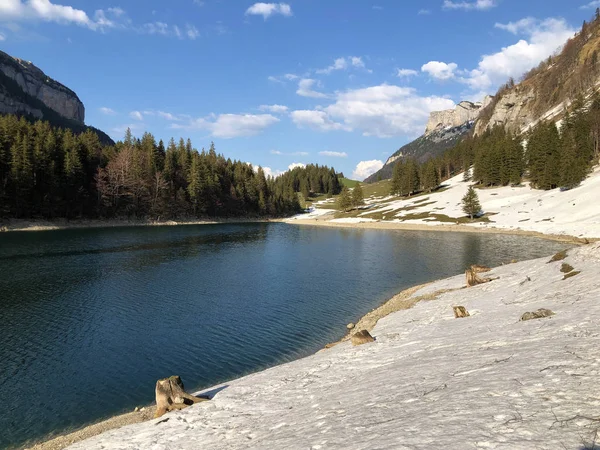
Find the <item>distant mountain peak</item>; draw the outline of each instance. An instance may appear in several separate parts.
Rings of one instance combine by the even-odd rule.
[[[0,113],[26,115],[39,119],[47,119],[45,109],[48,108],[65,119],[74,121],[80,124],[84,124],[85,118],[85,108],[75,92],[48,76],[39,68],[32,63],[12,56],[0,51]]]
[[[431,113],[429,119],[425,132],[425,136],[441,129],[458,127],[468,122],[476,120],[483,109],[492,102],[493,97],[487,96],[480,102],[462,101],[453,109],[441,111],[436,111]]]

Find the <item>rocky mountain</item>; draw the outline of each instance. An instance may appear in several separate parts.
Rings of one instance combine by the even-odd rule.
[[[468,122],[476,120],[482,109],[489,105],[492,101],[492,96],[486,96],[482,102],[475,103],[468,101],[463,101],[458,104],[455,109],[433,112],[430,115],[428,123],[425,132],[425,136],[441,129],[459,127]]]
[[[402,147],[389,157],[383,168],[364,181],[368,183],[391,178],[394,164],[398,159],[411,157],[423,162],[442,153],[446,150],[453,147],[471,131],[480,113],[494,100],[489,95],[481,102],[475,103],[467,101],[460,102],[454,109],[434,112],[430,114],[429,120],[424,134],[415,140]]]
[[[592,21],[584,23],[580,31],[564,45],[561,51],[550,57],[523,77],[519,84],[511,80],[501,88],[488,106],[482,111],[474,132],[481,135],[486,129],[499,125],[514,133],[525,132],[541,120],[559,120],[567,107],[579,97],[585,99],[596,93],[600,84],[600,13]]]
[[[41,119],[44,115],[44,109],[39,103],[52,110],[64,118],[83,124],[85,117],[85,109],[77,94],[65,86],[49,77],[41,70],[31,63],[11,56],[0,51],[0,70],[3,79],[0,85],[0,113],[25,114]],[[14,83],[6,83],[7,79]],[[38,102],[30,102],[31,98]]]
[[[30,119],[43,119],[55,126],[72,129],[74,133],[80,133],[90,129],[95,132],[103,143],[114,144],[111,138],[103,132],[90,126],[85,125],[85,107],[75,92],[62,84],[46,75],[43,71],[30,62],[19,59],[0,51],[0,114],[12,114],[26,117]]]
[[[524,133],[541,121],[548,120],[559,121],[568,107],[579,98],[589,102],[593,95],[597,94],[600,83],[600,12],[589,22],[584,22],[581,30],[558,51],[524,76],[518,83],[511,79],[500,89],[494,97],[487,97],[480,103],[460,102],[454,110],[432,112],[424,135],[400,149],[390,157],[383,168],[365,181],[370,182],[391,177],[394,163],[398,158],[412,156],[421,161],[440,154],[446,149],[450,148],[472,129],[473,135],[480,135],[486,130],[496,126],[503,126],[512,133]]]

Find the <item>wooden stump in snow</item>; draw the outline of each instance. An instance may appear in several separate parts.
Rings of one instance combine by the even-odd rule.
[[[352,335],[351,340],[353,346],[356,346],[372,342],[374,342],[374,339],[367,330],[362,330]]]
[[[171,376],[171,377],[158,380],[156,384],[156,401],[157,407],[155,417],[156,418],[160,417],[169,411],[183,409],[192,404],[209,400],[208,398],[195,397],[185,392],[183,384],[179,376]]]
[[[486,283],[493,281],[489,278],[483,278],[479,277],[477,273],[471,268],[470,268],[466,270],[466,276],[467,286],[470,287]]]
[[[491,271],[491,268],[485,266],[479,265],[472,265],[471,268],[475,273],[485,273]]]
[[[455,306],[453,307],[455,318],[463,318],[470,317],[470,315],[466,308],[462,306]]]
[[[527,312],[523,314],[520,320],[522,321],[526,321],[530,320],[543,318],[548,317],[555,315],[556,314],[552,311],[547,309],[542,308],[532,312]]]

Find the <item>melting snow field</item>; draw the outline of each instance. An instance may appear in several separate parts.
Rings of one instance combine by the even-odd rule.
[[[600,208],[598,204],[598,197],[600,190],[600,167],[577,188],[563,192],[558,189],[548,191],[534,190],[526,183],[520,187],[506,187],[477,190],[483,210],[489,217],[490,223],[462,223],[468,227],[540,232],[545,234],[564,235],[589,238],[600,238]],[[442,191],[407,199],[399,199],[395,197],[371,197],[365,200],[369,208],[355,217],[332,219],[331,214],[336,211],[329,209],[314,209],[311,213],[297,216],[288,221],[312,219],[334,223],[354,223],[385,222],[433,226],[454,225],[453,219],[458,220],[465,217],[462,207],[462,199],[471,184],[463,181],[463,175],[461,174],[444,182]],[[448,216],[442,222],[432,215]],[[372,219],[373,214],[384,219]],[[422,219],[416,216],[430,214]]]
[[[451,289],[434,300],[421,302],[409,310],[398,312],[381,319],[372,332],[376,342],[353,348],[348,341],[312,356],[227,383],[214,399],[145,423],[114,430],[75,445],[73,449],[412,449],[593,449],[600,420],[600,243],[571,250],[565,261],[548,263],[549,258],[502,266],[485,275],[500,279],[464,290],[464,275],[433,283],[416,292],[415,296]],[[575,219],[550,206],[554,192],[542,195],[543,207],[562,225]],[[557,313],[553,317],[520,322],[523,313],[545,307]],[[472,317],[455,320],[451,306],[464,305]],[[569,264],[582,273],[563,281],[562,262]],[[532,195],[526,187],[510,197],[529,204]],[[504,197],[494,208],[509,207]]]
[[[600,237],[600,209],[598,205],[598,192],[600,192],[600,167],[577,188],[563,192],[557,189],[549,191],[533,190],[527,183],[520,187],[504,187],[493,189],[481,189],[477,190],[481,205],[485,213],[490,214],[491,223],[474,223],[467,226],[543,232],[547,234],[560,234],[581,237]],[[444,215],[454,218],[464,217],[461,202],[469,187],[469,183],[463,182],[461,174],[443,183],[448,187],[445,191],[413,199],[392,201],[380,207],[361,214],[363,216],[375,213],[386,213],[388,219],[405,223],[414,223],[432,225],[441,225],[445,223],[432,220],[431,218],[403,220],[403,217],[426,212]],[[409,207],[408,211],[401,210]]]

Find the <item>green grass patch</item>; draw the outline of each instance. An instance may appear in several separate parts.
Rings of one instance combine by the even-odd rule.
[[[424,202],[430,199],[428,198],[430,197],[425,197],[427,198],[420,199],[414,202],[414,204],[419,204]],[[432,204],[436,202],[431,202],[427,204]]]
[[[366,184],[362,184],[363,192],[365,199],[372,196],[379,197],[385,197],[390,195],[391,185],[391,180],[384,180],[374,183]]]
[[[339,178],[339,182],[344,186],[348,187],[349,188],[353,188],[360,183],[358,181],[345,178]]]
[[[573,271],[564,275],[563,280],[565,280],[573,277],[576,276],[582,272],[578,271]]]
[[[412,211],[416,209],[431,205],[437,203],[435,202],[430,202],[426,203],[422,203],[410,206],[408,206],[397,211],[398,212],[408,211]],[[419,202],[414,202],[417,203]]]
[[[410,220],[424,220],[430,222],[436,222],[452,224],[486,223],[491,223],[488,217],[484,216],[472,220],[468,217],[453,218],[443,214],[438,214],[426,212],[421,213],[409,214],[398,218],[403,221]]]

